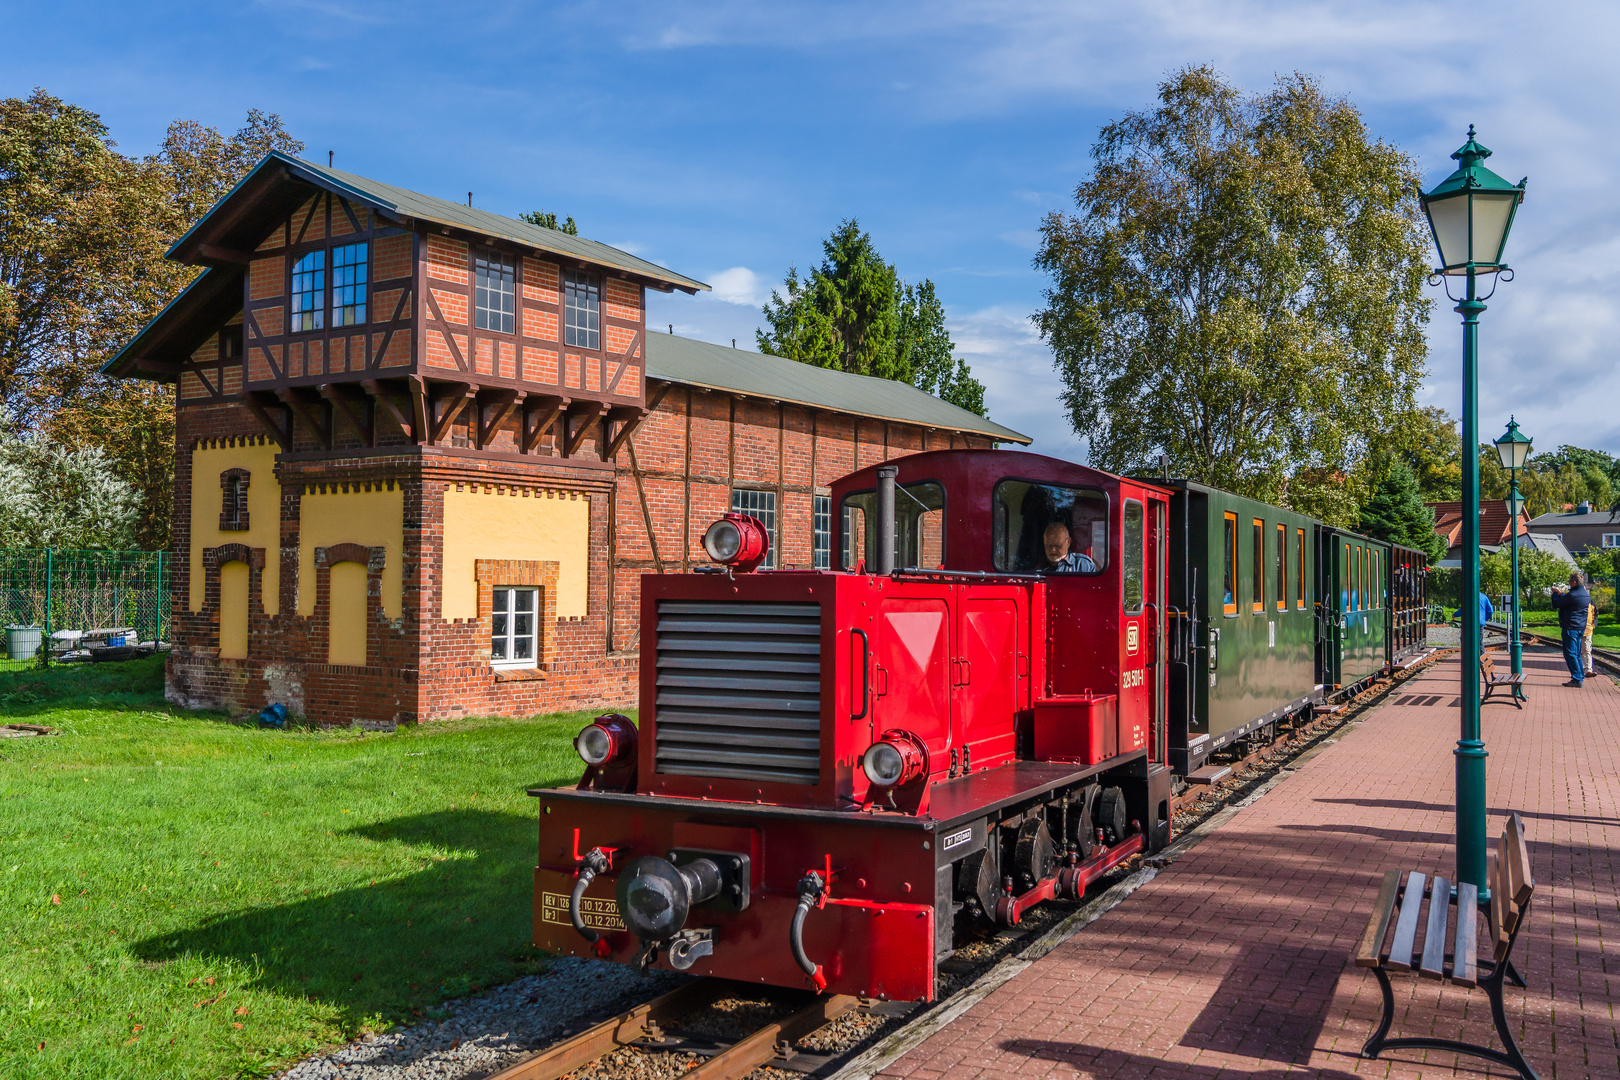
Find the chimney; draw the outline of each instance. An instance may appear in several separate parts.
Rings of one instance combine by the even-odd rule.
[[[1588,501],[1582,501],[1577,507],[1575,511],[1577,515],[1587,515],[1592,513],[1592,504]]]

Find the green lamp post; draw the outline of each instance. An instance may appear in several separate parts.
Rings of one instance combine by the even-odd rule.
[[[1477,614],[1480,577],[1477,375],[1478,317],[1491,293],[1479,296],[1477,279],[1492,276],[1508,270],[1501,257],[1517,208],[1524,195],[1525,180],[1514,186],[1482,165],[1491,152],[1477,142],[1471,124],[1466,144],[1452,155],[1459,168],[1420,199],[1442,261],[1430,283],[1456,276],[1466,278],[1465,295],[1453,298],[1463,319],[1462,497],[1462,688],[1461,735],[1456,748],[1456,793],[1457,879],[1475,885],[1482,904],[1489,896],[1486,872],[1486,753],[1481,736],[1479,667],[1482,629]]]
[[[1532,450],[1532,441],[1520,431],[1515,419],[1510,416],[1510,422],[1505,433],[1494,442],[1500,464],[1510,472],[1510,511],[1512,515],[1511,580],[1512,586],[1511,639],[1510,643],[1512,670],[1514,674],[1522,674],[1521,605],[1518,565],[1518,535],[1517,522],[1519,503],[1517,472],[1524,467]],[[1524,697],[1522,686],[1517,684],[1513,690],[1522,701]]]

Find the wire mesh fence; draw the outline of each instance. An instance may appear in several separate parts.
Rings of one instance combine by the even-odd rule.
[[[47,634],[65,629],[134,628],[141,641],[167,639],[170,626],[170,581],[172,554],[161,552],[0,548],[0,624],[43,627]]]

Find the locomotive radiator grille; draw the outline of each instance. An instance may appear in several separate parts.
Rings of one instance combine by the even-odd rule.
[[[820,780],[820,605],[816,603],[776,603],[659,601],[657,606],[656,687],[656,769],[658,773],[814,785]]]

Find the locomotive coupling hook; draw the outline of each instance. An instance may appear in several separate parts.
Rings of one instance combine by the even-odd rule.
[[[609,947],[597,932],[588,927],[584,922],[581,908],[584,894],[595,878],[609,869],[610,861],[600,848],[593,848],[583,858],[583,864],[578,872],[575,884],[570,896],[569,909],[570,920],[574,928],[586,941],[594,946],[597,954],[603,957],[608,955]]]
[[[802,878],[798,886],[798,900],[790,925],[790,946],[794,960],[810,979],[819,994],[827,986],[822,967],[808,958],[804,950],[802,938],[803,925],[810,908],[821,906],[824,901],[825,882],[819,873],[811,871]]]

